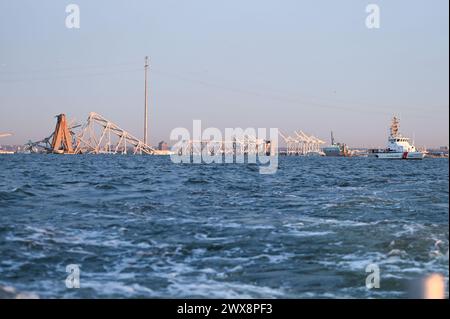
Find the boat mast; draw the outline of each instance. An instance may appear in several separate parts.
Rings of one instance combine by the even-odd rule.
[[[399,119],[395,116],[394,116],[391,123],[390,132],[391,137],[396,137],[398,136],[399,128]]]
[[[147,72],[149,65],[148,58],[146,55],[145,60],[144,70],[145,72],[145,99],[144,122],[144,144],[148,145],[147,144],[148,130],[148,83],[147,85],[148,80],[147,76]]]

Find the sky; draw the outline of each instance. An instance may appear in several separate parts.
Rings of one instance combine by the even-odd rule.
[[[192,120],[202,120],[203,127],[231,128],[240,127],[278,127],[285,135],[299,129],[328,141],[332,129],[337,140],[356,147],[380,147],[385,145],[391,117],[397,114],[401,120],[401,133],[414,139],[417,146],[435,147],[449,144],[449,2],[445,0],[422,1],[402,0],[391,1],[331,0],[245,0],[123,1],[101,0],[41,1],[0,0],[0,133],[11,132],[14,136],[0,139],[0,144],[18,144],[47,137],[54,130],[56,114],[64,113],[73,121],[84,123],[90,111],[97,112],[140,138],[143,134],[144,92],[144,56],[150,56],[149,83],[149,143],[155,145],[162,140],[168,141],[171,130],[177,127],[192,129]],[[67,29],[65,7],[72,2],[80,7],[80,29]],[[380,29],[366,28],[366,5],[376,3],[380,9]]]

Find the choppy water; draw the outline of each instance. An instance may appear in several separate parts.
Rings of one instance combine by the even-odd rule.
[[[0,285],[14,287],[20,291],[32,292],[44,298],[63,297],[87,298],[92,297],[195,297],[240,298],[383,297],[406,297],[405,286],[409,280],[431,272],[441,272],[448,279],[449,215],[448,180],[448,159],[427,159],[420,161],[387,161],[363,158],[280,158],[280,166],[276,175],[259,175],[257,166],[239,164],[217,165],[173,165],[168,157],[15,155],[0,157]],[[365,266],[377,262],[381,271],[381,288],[369,290],[365,287]],[[81,289],[67,289],[65,285],[67,264],[81,264]]]

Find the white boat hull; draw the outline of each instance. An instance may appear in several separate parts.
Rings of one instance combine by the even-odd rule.
[[[373,157],[381,159],[413,159],[420,160],[424,158],[424,153],[420,152],[380,152],[378,153],[371,153],[370,152],[369,157]]]

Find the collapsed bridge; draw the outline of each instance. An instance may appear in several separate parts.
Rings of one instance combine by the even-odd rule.
[[[40,141],[26,143],[26,150],[37,153],[41,152],[63,154],[147,154],[152,155],[156,153],[156,150],[137,138],[114,123],[106,119],[98,113],[91,112],[84,125],[74,125],[68,124],[65,114],[58,115],[55,130],[50,136]],[[80,128],[79,132],[74,131],[76,128]]]

